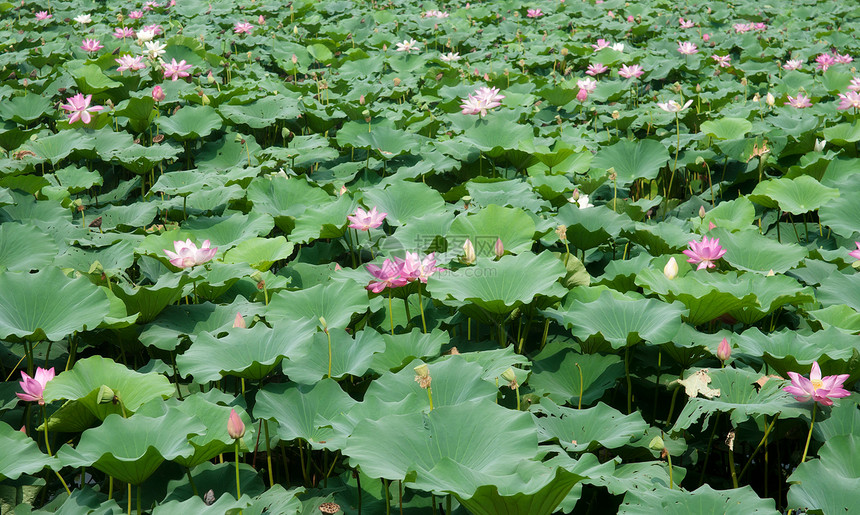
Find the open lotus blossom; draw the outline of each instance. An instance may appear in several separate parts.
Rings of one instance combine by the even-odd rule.
[[[45,20],[52,18],[52,15],[50,14],[46,11],[38,11],[40,12],[36,13],[35,18],[40,21]]]
[[[161,7],[159,6],[161,5],[156,2],[152,1],[148,1],[143,5],[143,10],[147,11],[151,11],[155,8]]]
[[[154,61],[160,58],[166,51],[166,44],[162,44],[154,41],[144,42],[144,46],[146,50],[144,55],[149,59]]]
[[[55,371],[53,367],[49,369],[45,369],[41,367],[37,367],[34,377],[30,377],[26,372],[21,371],[22,379],[19,383],[24,393],[15,393],[21,400],[28,401],[37,401],[41,406],[45,404],[43,397],[43,391],[48,381],[52,380],[55,376]]]
[[[234,30],[233,28],[235,34],[246,34],[250,35],[255,27],[252,24],[246,21],[241,22],[237,22],[234,26]]]
[[[114,60],[119,64],[117,71],[122,72],[128,70],[134,71],[142,69],[147,66],[141,62],[142,58],[141,56],[134,57],[130,55],[126,54]]]
[[[245,426],[235,409],[231,409],[231,412],[228,419],[227,428],[228,434],[231,438],[236,439],[242,438],[245,433]]]
[[[460,53],[456,53],[449,52],[449,53],[440,55],[440,59],[446,62],[455,62],[460,60],[461,58],[459,54]]]
[[[76,16],[73,20],[78,23],[84,24],[88,24],[92,22],[92,20],[91,15],[87,14],[81,14],[83,15]]]
[[[429,10],[423,13],[422,12],[422,17],[427,18],[440,18],[440,19],[449,17],[449,13],[447,12],[436,10]]]
[[[712,55],[711,58],[713,60],[721,67],[725,68],[731,66],[730,62],[731,58],[729,55],[724,56]]]
[[[585,73],[588,75],[593,76],[606,72],[609,68],[601,63],[595,63],[593,64],[589,64]]]
[[[173,58],[170,63],[164,63],[164,78],[170,78],[174,81],[181,77],[186,77],[190,75],[187,71],[192,68],[192,65],[186,63],[185,59],[178,62]]]
[[[401,277],[410,282],[418,279],[421,283],[426,283],[428,278],[434,273],[445,270],[436,266],[435,252],[427,255],[421,260],[417,252],[413,253],[407,251],[405,260],[395,256],[395,262],[400,267],[401,273]]]
[[[366,270],[378,281],[371,281],[365,288],[375,293],[380,293],[387,288],[392,288],[406,285],[410,281],[402,275],[402,267],[396,262],[386,258],[381,267],[376,265],[370,264],[365,266]]]
[[[114,37],[118,39],[133,38],[135,37],[135,32],[132,28],[128,27],[117,27],[113,33]]]
[[[694,27],[694,22],[691,20],[686,20],[685,21],[683,17],[679,18],[679,24],[681,28],[686,29]]]
[[[372,228],[376,228],[380,226],[387,215],[387,213],[381,213],[377,211],[377,207],[375,205],[370,211],[366,211],[358,206],[355,213],[346,217],[352,223],[348,226],[351,228],[364,231],[368,231]]]
[[[527,12],[527,17],[530,18],[537,18],[543,15],[544,13],[539,9],[528,9]]]
[[[610,48],[619,52],[623,52],[625,47],[624,43],[614,43],[616,44],[612,44]]]
[[[847,64],[852,62],[854,60],[850,54],[839,54],[833,51],[833,56],[835,63],[842,64]]]
[[[139,45],[150,41],[155,37],[154,31],[146,29],[141,29],[136,34]]]
[[[748,24],[738,23],[733,25],[733,27],[736,33],[740,34],[753,30],[754,27],[753,24]]]
[[[683,253],[688,256],[687,262],[695,264],[698,263],[697,271],[706,268],[713,268],[717,265],[714,262],[722,257],[726,252],[719,244],[719,238],[714,238],[710,239],[705,235],[701,242],[693,241],[688,242],[690,249],[684,250]]]
[[[580,93],[584,92],[587,94],[593,93],[597,86],[597,81],[591,78],[585,78],[577,80],[577,85],[580,89]]]
[[[131,11],[128,15],[130,19],[141,19],[144,15],[143,11],[137,10],[135,11]]]
[[[619,76],[629,79],[632,78],[639,78],[645,72],[639,64],[629,65],[622,65],[619,71]]]
[[[856,77],[855,77],[851,79],[850,83],[847,88],[849,90],[857,92],[860,92],[860,78]]]
[[[82,44],[80,48],[87,52],[95,52],[105,47],[101,44],[99,40],[95,39],[84,39]]]
[[[60,108],[69,112],[69,119],[68,123],[72,124],[79,120],[85,124],[89,124],[92,118],[90,112],[97,112],[103,110],[104,106],[90,106],[92,95],[85,96],[79,92],[78,94],[65,100],[69,103],[60,105]]]
[[[214,257],[219,247],[210,248],[210,240],[205,240],[199,249],[189,238],[184,242],[178,240],[174,242],[175,253],[163,248],[163,252],[169,257],[170,263],[179,268],[187,268],[208,262]]]
[[[395,51],[402,52],[411,53],[413,50],[416,51],[418,50],[418,42],[411,38],[408,40],[404,40],[401,42],[396,43]]]
[[[500,101],[506,97],[499,94],[499,88],[494,88],[482,87],[477,90],[466,98],[461,100],[464,102],[460,105],[462,114],[471,115],[476,114],[483,118],[487,113],[488,110],[502,105]]]
[[[686,110],[692,103],[692,99],[689,99],[683,106],[674,100],[669,101],[664,103],[657,103],[658,107],[667,112],[673,113],[677,113]]]
[[[596,44],[591,45],[594,50],[598,51],[604,48],[608,48],[612,45],[611,44],[610,42],[602,38],[597,40]]]
[[[783,69],[788,71],[793,70],[798,70],[802,67],[803,61],[798,59],[790,59],[783,65]]]
[[[860,108],[860,95],[855,91],[849,91],[845,94],[840,94],[838,95],[841,100],[837,109],[841,110],[845,110],[853,108]]]
[[[812,366],[809,379],[793,371],[787,372],[791,379],[791,385],[784,387],[784,391],[794,396],[797,401],[802,402],[812,400],[826,406],[831,406],[834,399],[846,397],[851,394],[841,386],[849,378],[849,374],[834,375],[823,377],[818,362],[814,361]]]
[[[797,97],[787,96],[789,102],[785,102],[785,105],[789,105],[796,108],[802,108],[811,107],[812,103],[809,97],[807,97],[803,92],[799,92]]]
[[[163,33],[163,29],[160,24],[154,24],[146,26],[145,26],[141,29],[151,31],[157,36],[162,34]]]
[[[686,42],[678,42],[679,47],[677,49],[678,52],[685,55],[689,55],[696,54],[698,51],[697,45],[693,44],[695,43],[684,41]]]
[[[817,62],[817,68],[823,71],[825,71],[832,65],[836,64],[836,61],[832,55],[826,53],[822,53],[816,57],[815,61]]]
[[[857,249],[849,253],[850,256],[855,258],[856,259],[860,259],[860,242],[855,242],[856,247],[857,245]]]

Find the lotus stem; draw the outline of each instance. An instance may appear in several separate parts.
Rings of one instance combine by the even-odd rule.
[[[517,411],[521,411],[521,406],[519,389],[519,385],[517,383],[515,387],[516,397],[516,401]]]
[[[48,423],[44,404],[41,405],[41,409],[43,421],[44,435],[45,439],[46,449],[49,456],[53,456],[50,446],[49,442],[48,433]],[[66,492],[70,496],[71,494],[70,489],[65,481],[58,471],[54,470],[55,474],[62,484]],[[83,475],[82,477],[82,483],[83,481]]]
[[[385,497],[385,501],[386,515],[390,515],[390,499],[389,484],[387,480],[383,479],[383,485]]]
[[[625,371],[627,390],[627,411],[628,415],[632,413],[632,380],[630,374],[629,368],[630,352],[630,348],[628,345],[625,349]],[[674,403],[674,397],[673,399],[673,405]]]
[[[131,515],[131,506],[132,502],[131,489],[131,483],[128,483],[127,486],[128,491],[127,496],[127,507],[128,515]]]
[[[239,459],[239,439],[235,439],[234,445],[235,451],[235,460],[236,478],[237,500],[241,497],[240,484]]]
[[[406,313],[407,319],[407,326],[411,320],[411,315],[408,300],[407,298],[404,298],[404,305]]]
[[[196,288],[196,280],[193,280],[193,291],[195,300],[195,304],[199,304],[199,300]]]
[[[446,500],[446,509],[445,514],[448,515],[450,514],[452,510],[451,506],[452,502],[452,499],[451,494],[448,494]]]
[[[113,482],[114,484],[113,478],[114,480],[113,476],[109,476],[109,485],[108,500],[110,500],[112,499],[113,489]]]
[[[33,345],[31,341],[27,340],[26,342],[25,351],[27,362],[27,366],[28,374],[32,377],[34,372],[33,367],[34,367],[33,350]]]
[[[270,485],[271,487],[274,483],[273,478],[272,459],[271,456],[269,430],[268,425],[268,421],[264,419],[263,421],[265,437],[265,444],[267,455],[267,460],[268,474]]]
[[[667,457],[669,472],[669,489],[673,489],[673,468],[672,464],[671,455],[668,451],[669,450],[665,448]]]
[[[738,480],[735,468],[734,458],[733,454],[734,454],[733,450],[730,446],[728,454],[730,471],[730,472],[734,489],[738,488]]]
[[[816,410],[817,405],[813,402],[812,411],[812,416],[809,430],[805,445],[803,454],[801,459],[801,463],[804,463],[806,458],[813,430],[815,420]]]
[[[580,381],[579,393],[578,402],[578,408],[576,408],[581,410],[584,385],[582,369],[578,362],[574,364],[578,368]]]
[[[703,463],[702,470],[699,481],[700,486],[704,484],[704,476],[707,468],[707,464],[711,453],[713,439],[716,432],[717,427],[721,413],[717,412],[714,418],[712,431],[709,439],[708,440],[708,444],[705,459]],[[743,475],[743,470],[740,474]]]
[[[192,488],[193,493],[195,497],[199,497],[199,493],[197,489],[191,473],[190,468],[186,467],[186,473],[189,483]]]
[[[774,417],[770,424],[765,428],[764,434],[762,438],[759,443],[750,456],[747,462],[738,476],[740,481],[743,478],[744,474],[750,465],[754,456],[761,447],[766,444],[767,438],[773,427],[775,423],[778,418],[779,414],[777,413]],[[766,416],[765,418],[765,424],[766,422]]]
[[[547,339],[550,320],[549,319],[545,319],[544,329],[542,337],[540,347],[541,351],[544,347]]]
[[[423,302],[420,285],[419,286],[418,294],[419,300],[419,307],[422,324],[423,333],[425,334],[427,333],[425,316],[423,308]]]
[[[428,394],[429,406],[429,411],[432,411],[433,409],[432,389],[432,387],[428,386],[427,390]]]
[[[332,354],[331,337],[329,332],[326,328],[325,332],[327,337],[328,343],[328,373],[326,377],[331,378],[332,359]],[[392,333],[393,335],[393,330]]]

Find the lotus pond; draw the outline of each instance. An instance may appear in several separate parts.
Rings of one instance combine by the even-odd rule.
[[[860,513],[860,396],[853,391],[860,374],[860,237],[859,75],[851,57],[860,55],[860,9],[852,2],[797,0],[694,2],[597,0],[460,2],[297,0],[291,2],[24,0],[0,3],[0,511],[4,513],[299,514],[519,514]]]

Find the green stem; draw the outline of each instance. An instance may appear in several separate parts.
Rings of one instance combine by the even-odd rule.
[[[50,446],[49,442],[48,433],[48,423],[44,403],[41,407],[43,421],[44,433],[46,448],[47,452],[49,456],[53,456]],[[58,471],[53,471],[62,484],[66,492],[70,496],[71,494],[70,489],[65,481]],[[82,480],[83,482],[83,475]]]
[[[803,454],[802,456],[801,463],[804,463],[806,458],[813,430],[815,420],[816,410],[817,404],[814,403],[812,409],[812,415],[811,422],[808,435],[806,441]]]
[[[673,468],[672,464],[671,455],[667,449],[667,456],[669,471],[669,489],[673,489]]]
[[[142,506],[141,508],[142,502],[142,485],[138,485],[137,488],[137,497],[136,501],[137,507],[137,513],[138,515],[142,515]]]
[[[737,475],[735,470],[734,455],[733,450],[729,447],[728,454],[730,471],[733,485],[733,488],[738,488],[738,480]]]
[[[517,411],[520,411],[521,409],[520,400],[519,385],[517,384],[515,388],[516,394],[517,407]]]
[[[407,319],[407,328],[411,321],[411,314],[408,302],[408,298],[404,298],[404,303]]]
[[[428,386],[427,390],[430,410],[431,412],[433,409],[432,389],[432,388]]]
[[[199,493],[196,487],[196,485],[191,474],[190,468],[186,467],[186,474],[190,485],[192,489],[193,493],[195,497],[199,497]]]
[[[423,333],[425,334],[427,333],[425,317],[423,307],[423,302],[420,284],[419,286],[418,294],[419,298],[419,307],[422,324]]]
[[[578,362],[574,364],[578,368],[580,381],[579,391],[578,404],[578,408],[576,409],[581,409],[583,392],[583,387],[584,385],[582,369]]]
[[[740,472],[739,476],[739,480],[742,479],[746,471],[750,465],[753,458],[761,447],[766,444],[767,438],[773,427],[778,418],[779,414],[778,412],[774,417],[772,421],[766,428],[763,436],[759,443],[750,456],[747,462]],[[766,424],[766,417],[765,422]]]
[[[702,466],[702,470],[699,481],[700,486],[704,484],[704,477],[711,452],[714,435],[715,435],[721,412],[717,412],[714,418],[712,432],[708,441],[707,449],[705,458]],[[743,476],[743,470],[741,474]]]
[[[324,330],[327,336],[328,342],[328,373],[327,377],[331,379],[332,358],[332,354],[331,339],[330,334],[328,330]]]
[[[389,494],[390,496],[389,488],[389,484],[387,480],[383,479],[383,485],[385,496],[385,503],[386,515],[390,515],[390,503]]]
[[[237,501],[241,497],[240,484],[239,461],[239,441],[237,438],[234,443],[235,447],[235,454],[236,476]]]
[[[268,476],[271,487],[274,483],[273,479],[272,458],[271,459],[270,441],[268,423],[267,419],[264,419],[263,422],[265,438],[265,443],[267,455]]]

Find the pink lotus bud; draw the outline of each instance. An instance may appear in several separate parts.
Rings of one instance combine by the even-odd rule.
[[[587,99],[588,95],[588,92],[583,88],[581,88],[578,93],[576,97],[577,101],[583,102]]]
[[[709,222],[709,230],[711,230],[715,228],[716,226],[713,222]]]
[[[340,263],[336,263],[336,265],[334,269],[336,271],[342,270],[342,267],[338,264]]]
[[[158,85],[153,88],[152,93],[152,98],[157,102],[163,101],[166,97],[166,95],[160,85]]]
[[[228,420],[227,427],[228,433],[231,438],[238,439],[243,437],[245,433],[245,426],[235,410],[236,409],[232,409]]]
[[[634,23],[635,20],[633,16],[631,15],[630,14],[627,18],[627,22],[632,23]]]
[[[718,360],[725,361],[729,359],[731,355],[731,347],[728,342],[726,338],[723,338],[718,347],[717,354]]]
[[[708,42],[710,39],[710,35],[706,33],[702,35],[702,37],[703,41]]]
[[[291,61],[294,65],[297,64],[298,60],[298,59],[295,53],[291,57]]]
[[[245,321],[241,314],[237,312],[236,316],[235,316],[232,328],[246,328],[247,326]]]
[[[260,15],[258,19],[258,24],[260,25],[264,25],[265,23],[265,19],[264,15]]]
[[[497,258],[501,258],[505,253],[503,244],[501,239],[497,237],[497,241],[495,242],[494,249],[495,254]]]

